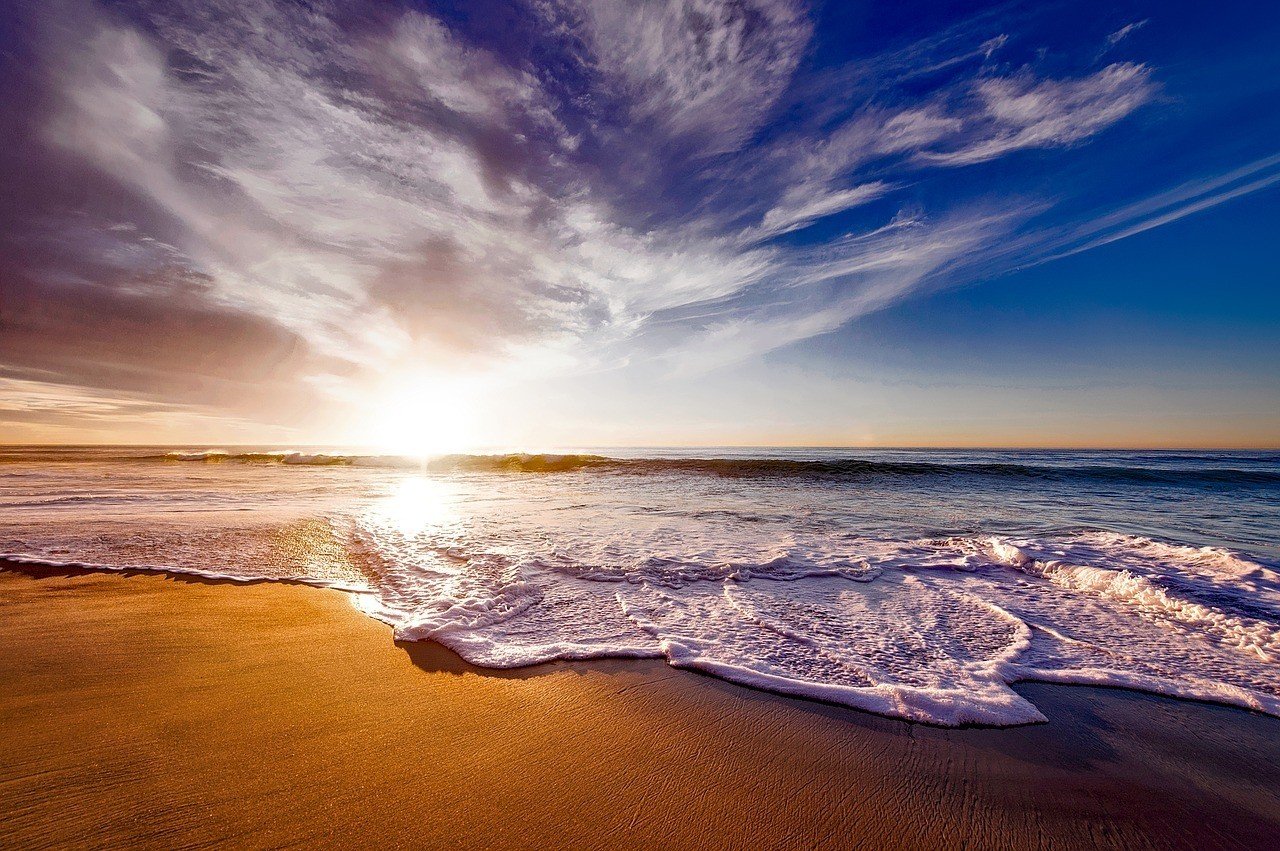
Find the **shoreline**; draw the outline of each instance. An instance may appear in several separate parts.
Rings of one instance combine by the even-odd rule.
[[[178,582],[236,587],[279,585],[342,593],[355,605],[355,597],[366,591],[340,583],[305,578],[227,575],[168,567],[137,566],[119,567],[75,561],[56,561],[16,554],[0,554],[0,576],[9,573],[40,579],[103,575],[125,577],[157,577]],[[945,724],[924,719],[912,719],[806,694],[733,680],[701,666],[674,667],[666,658],[623,654],[535,663],[507,668],[482,666],[467,661],[454,651],[433,641],[403,640],[388,636],[394,645],[412,656],[412,648],[423,644],[440,647],[441,651],[457,657],[457,665],[476,672],[499,676],[505,671],[514,672],[558,665],[588,666],[593,664],[644,660],[658,662],[672,669],[722,682],[746,690],[803,704],[815,704],[941,730],[1006,729],[1049,723],[1047,719],[1001,724],[965,723]],[[1242,703],[1187,694],[1171,693],[1133,683],[1080,682],[1065,678],[1033,676],[1009,681],[1010,688],[1038,685],[1126,692],[1137,695],[1239,710],[1251,714],[1280,720],[1280,716]],[[361,612],[379,623],[377,618]]]
[[[434,642],[393,642],[389,628],[357,611],[344,592],[268,582],[234,584],[190,575],[0,567],[0,677],[7,685],[0,701],[1,846],[30,847],[103,844],[157,847],[207,841],[256,846],[294,841],[333,845],[509,847],[545,844],[582,847],[791,845],[1131,847],[1135,846],[1264,847],[1280,830],[1280,719],[1233,707],[1110,687],[1024,683],[1015,687],[1041,707],[1049,723],[1009,728],[941,728],[751,689],[652,660],[592,660],[501,670],[476,668]]]

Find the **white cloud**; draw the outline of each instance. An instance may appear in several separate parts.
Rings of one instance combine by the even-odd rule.
[[[764,119],[789,82],[812,34],[812,26],[800,3],[789,0],[608,0],[582,3],[578,9],[597,72],[626,90],[632,114],[639,120],[655,121],[673,133],[696,135],[710,153],[733,150],[742,144]]]
[[[1006,210],[972,211],[934,220],[901,216],[882,228],[793,254],[783,261],[777,277],[783,284],[744,309],[728,309],[701,317],[704,333],[679,339],[661,353],[679,373],[696,374],[744,360],[810,337],[834,331],[853,320],[883,308],[931,284],[940,285],[948,274],[966,266],[980,266],[987,251],[1037,209],[1012,202]]]
[[[758,232],[760,237],[776,236],[800,228],[817,220],[867,203],[883,196],[895,186],[881,181],[874,181],[842,190],[830,190],[804,185],[797,186],[787,193],[777,206],[772,207],[765,215]]]
[[[1113,46],[1121,41],[1137,30],[1144,26],[1148,23],[1148,19],[1143,19],[1126,25],[1108,35],[1107,42],[1109,46]]]
[[[913,214],[815,248],[790,247],[777,237],[890,195],[927,169],[982,162],[1022,148],[1075,145],[1149,101],[1156,87],[1146,66],[1119,63],[1080,80],[993,76],[975,67],[941,91],[867,102],[754,147],[745,145],[778,109],[806,51],[813,24],[796,3],[699,0],[554,5],[588,53],[578,68],[588,79],[572,100],[535,70],[478,47],[424,12],[389,13],[372,26],[340,26],[341,5],[219,1],[140,4],[137,27],[86,1],[50,23],[42,70],[57,107],[42,119],[45,138],[141,197],[155,218],[101,233],[131,247],[162,232],[166,267],[185,265],[209,284],[200,297],[283,325],[310,346],[315,361],[300,366],[316,390],[344,400],[366,375],[433,359],[469,357],[584,368],[660,353],[696,369],[747,357],[823,332],[931,286],[1015,228],[1019,213],[969,209],[934,218]],[[659,171],[681,169],[690,203],[678,215],[641,209],[590,157],[612,144],[618,162],[648,156]],[[940,67],[994,54],[1007,37],[961,39],[953,34],[921,54]],[[622,109],[609,127],[602,116],[611,105]]]
[[[966,124],[977,126],[972,138],[950,150],[921,152],[920,157],[930,163],[944,165],[965,165],[986,161],[1022,149],[1068,146],[1086,139],[1117,122],[1151,99],[1156,89],[1147,66],[1133,63],[1111,64],[1092,76],[1070,80],[1038,80],[1026,72],[1015,77],[983,79],[974,86],[980,110],[967,118]]]
[[[1280,184],[1280,153],[1257,160],[1219,175],[1191,181],[1054,233],[1033,235],[1035,246],[1018,246],[1021,253],[1031,255],[1024,266],[1037,264],[1083,252],[1142,233],[1227,202]]]
[[[1062,147],[1081,142],[1123,118],[1150,98],[1155,90],[1147,67],[1116,63],[1091,76],[1075,80],[1039,80],[1027,72],[1011,77],[983,77],[972,83],[973,98],[950,108],[944,95],[932,101],[895,110],[869,107],[825,135],[804,139],[787,138],[777,145],[769,164],[774,173],[785,173],[784,189],[752,235],[773,236],[808,225],[814,220],[880,197],[892,187],[881,179],[845,189],[837,188],[870,164],[899,155],[913,157],[917,166],[954,167],[984,162],[1024,148]]]

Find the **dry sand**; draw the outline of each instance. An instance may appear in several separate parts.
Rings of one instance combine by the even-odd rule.
[[[395,645],[387,628],[358,614],[342,593],[281,585],[238,586],[149,575],[120,576],[24,570],[0,573],[0,848],[185,846],[600,847],[1275,847],[1280,838],[1280,721],[1234,709],[1110,690],[1038,685],[1020,687],[1051,719],[1049,724],[1013,729],[942,730],[763,694],[652,662],[557,664],[512,672],[478,671],[435,644]]]

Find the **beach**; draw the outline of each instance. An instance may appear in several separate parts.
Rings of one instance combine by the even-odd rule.
[[[513,670],[480,670],[432,642],[396,643],[388,627],[359,613],[345,593],[280,583],[240,584],[169,575],[119,574],[8,564],[0,574],[0,753],[0,845],[7,848],[236,846],[543,847],[1266,847],[1280,832],[1280,720],[1244,710],[1110,689],[1021,683],[1016,689],[1042,710],[1049,723],[1008,728],[944,729],[756,691],[649,660],[560,662]]]
[[[1280,4],[839,3],[798,0],[348,0],[16,0],[0,23],[0,849],[695,849],[1215,849],[1280,851],[1280,251],[1274,233],[1280,194]]]

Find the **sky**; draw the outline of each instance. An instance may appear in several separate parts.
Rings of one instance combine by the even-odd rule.
[[[0,38],[0,443],[361,444],[403,451],[641,445],[1280,447],[1280,6],[1250,2],[805,3],[776,0],[417,2],[44,0],[9,4]]]

